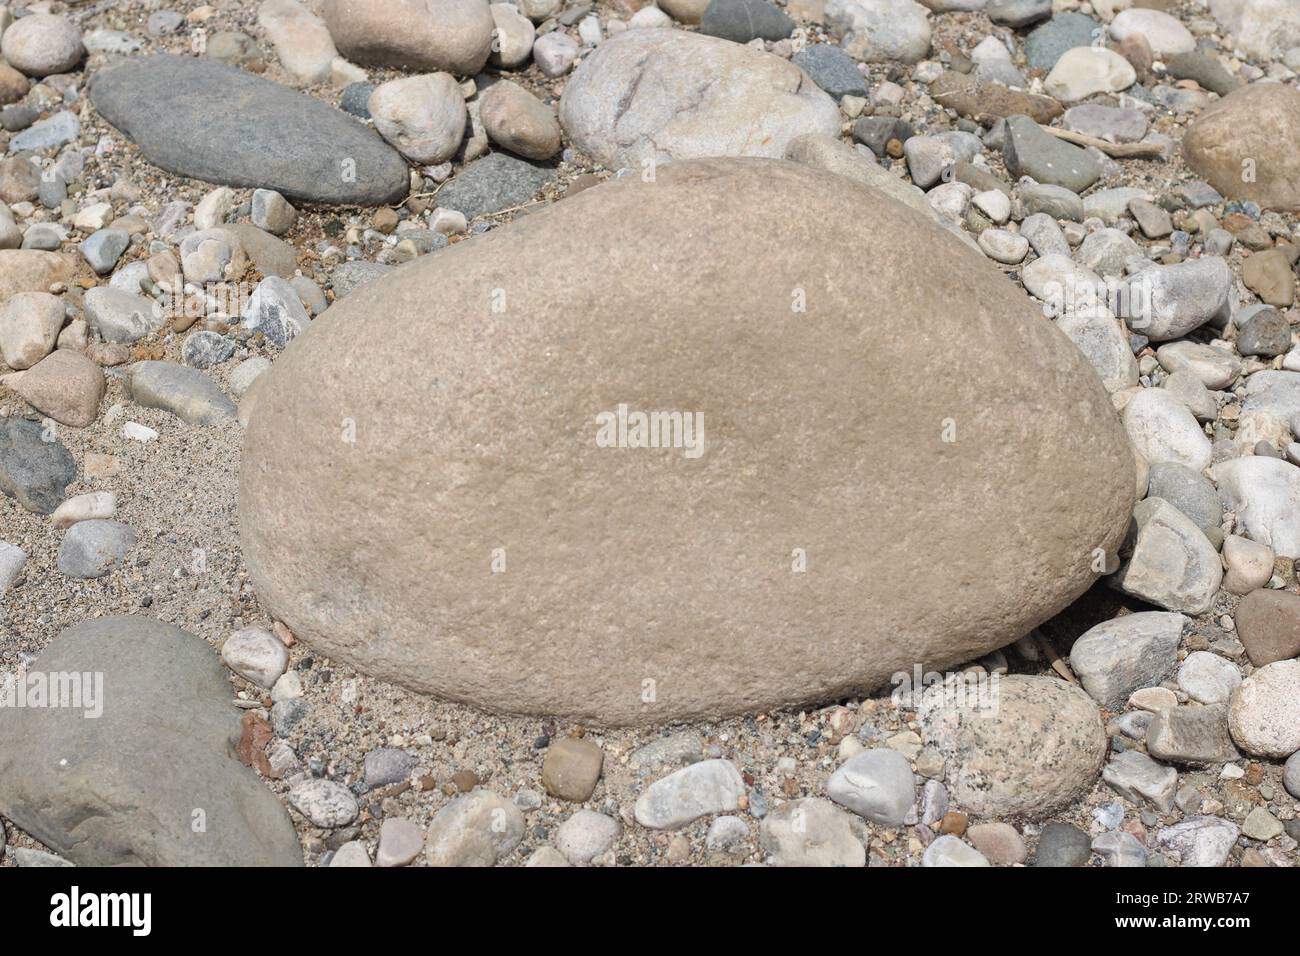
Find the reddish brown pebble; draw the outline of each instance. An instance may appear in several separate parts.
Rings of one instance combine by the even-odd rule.
[[[968,821],[967,815],[959,811],[948,811],[941,820],[938,828],[940,833],[960,836],[964,835],[967,829]]]
[[[267,777],[271,776],[272,770],[264,748],[274,737],[273,729],[268,721],[255,712],[246,710],[241,719],[241,734],[236,749],[236,755],[241,762]]]

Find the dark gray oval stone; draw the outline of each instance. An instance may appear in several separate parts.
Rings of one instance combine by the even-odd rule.
[[[126,62],[97,76],[91,91],[92,103],[104,118],[140,147],[146,159],[167,171],[217,184],[275,189],[290,199],[345,205],[375,205],[399,202],[408,194],[409,176],[407,163],[375,133],[343,112],[282,85],[212,60],[159,55]]]

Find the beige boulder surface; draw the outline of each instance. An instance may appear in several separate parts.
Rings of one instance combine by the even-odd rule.
[[[648,724],[832,699],[883,685],[898,671],[953,666],[1018,639],[1094,583],[1094,548],[1114,554],[1132,514],[1134,458],[1105,393],[1085,359],[1000,272],[924,216],[839,176],[783,161],[736,159],[665,164],[651,183],[634,176],[613,181],[364,285],[316,319],[260,381],[246,437],[239,494],[242,549],[262,607],[322,652],[409,688],[499,711],[558,714],[606,725]],[[634,432],[608,444],[619,410],[678,412],[703,428],[663,435],[678,447],[641,447]],[[949,267],[925,282],[915,282],[917,260],[941,254]],[[754,216],[753,209],[774,203],[798,216]]]
[[[642,163],[724,156],[782,157],[791,139],[812,132],[839,137],[841,117],[834,101],[797,66],[778,56],[718,38],[671,29],[628,30],[607,40],[584,58],[566,86],[559,105],[559,120],[573,146],[610,168],[639,167]]]
[[[481,70],[490,55],[495,24],[487,0],[323,0],[321,13],[337,49],[346,59],[363,66],[392,67],[415,71],[446,71],[462,76],[472,76]]]
[[[1253,201],[1268,209],[1300,211],[1300,155],[1294,146],[1300,139],[1300,91],[1279,83],[1258,82],[1242,87],[1210,106],[1190,125],[1184,137],[1183,146],[1188,165],[1227,198]]]
[[[0,250],[0,306],[12,296],[24,292],[49,292],[51,286],[57,283],[67,283],[87,270],[71,256],[61,253],[19,249],[15,250]]]

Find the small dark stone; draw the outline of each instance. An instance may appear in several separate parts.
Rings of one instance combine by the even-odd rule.
[[[1077,867],[1087,865],[1091,852],[1091,841],[1088,834],[1071,825],[1063,823],[1050,823],[1044,827],[1039,839],[1034,865],[1041,867]]]
[[[274,703],[271,714],[271,722],[276,735],[280,737],[287,737],[294,726],[306,716],[308,708],[306,703],[299,699],[288,699]]]
[[[41,514],[51,514],[64,499],[66,486],[75,479],[77,471],[75,462],[71,454],[52,432],[47,432],[40,424],[13,416],[0,418],[0,492],[15,499],[27,510]]]
[[[894,139],[905,139],[899,134],[902,124],[897,118],[884,116],[861,117],[853,123],[852,134],[856,141],[865,145],[878,157],[884,157],[889,142]]]
[[[1239,353],[1245,356],[1257,356],[1272,357],[1289,352],[1291,345],[1291,337],[1288,323],[1285,317],[1274,308],[1264,308],[1253,313],[1240,327],[1236,343]]]
[[[367,753],[364,763],[364,782],[369,787],[378,787],[406,780],[414,769],[415,761],[406,751],[396,748],[380,748]]]
[[[375,85],[367,82],[354,82],[343,89],[340,100],[340,107],[346,112],[363,119],[370,119],[371,115],[368,108],[368,101],[371,94],[375,90]]]
[[[1026,37],[1024,45],[1026,59],[1030,69],[1040,69],[1050,71],[1065,52],[1071,48],[1091,45],[1101,29],[1100,24],[1092,18],[1078,13],[1061,13],[1035,29]]]
[[[745,44],[757,38],[774,41],[789,37],[796,25],[793,20],[767,0],[711,0],[701,19],[699,32]]]
[[[1226,96],[1242,84],[1241,79],[1233,74],[1217,60],[1200,52],[1189,52],[1172,56],[1165,61],[1168,74],[1175,79],[1192,79],[1204,89],[1222,96]]]
[[[31,126],[39,116],[38,111],[31,107],[23,105],[13,105],[0,110],[0,127],[9,132],[16,132],[24,130]]]
[[[501,153],[493,153],[469,164],[442,188],[437,197],[437,205],[461,212],[468,220],[523,204],[557,177],[554,169],[538,165]]]
[[[791,57],[791,62],[803,69],[821,89],[837,99],[846,95],[865,96],[868,91],[866,80],[853,59],[840,47],[828,44],[817,44],[805,48]]]

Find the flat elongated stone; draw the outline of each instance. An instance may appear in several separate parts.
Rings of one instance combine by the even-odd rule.
[[[639,797],[635,806],[635,818],[643,826],[655,829],[676,829],[702,816],[737,810],[746,791],[743,779],[732,763],[726,760],[707,760],[686,767],[654,782]]]
[[[302,852],[290,818],[273,793],[233,755],[240,733],[239,712],[230,706],[231,689],[224,669],[203,639],[149,618],[124,616],[86,621],[63,632],[33,663],[28,672],[81,676],[80,706],[0,707],[0,814],[73,863],[85,866],[302,866]]]
[[[1121,795],[1132,802],[1140,805],[1144,800],[1149,801],[1162,812],[1168,812],[1172,809],[1177,782],[1177,771],[1173,768],[1158,764],[1148,756],[1136,750],[1130,750],[1113,756],[1103,770],[1102,779]]]
[[[1127,527],[1135,484],[1133,455],[1104,390],[1084,358],[996,268],[924,216],[839,176],[778,160],[732,159],[664,164],[652,183],[623,177],[397,270],[353,292],[310,324],[252,393],[240,502],[243,548],[261,603],[306,642],[402,685],[500,710],[579,715],[607,724],[647,723],[842,696],[851,688],[883,686],[894,672],[959,664],[1017,639],[1095,582],[1094,548],[1113,553]],[[619,408],[680,411],[705,424],[702,444],[681,429],[654,448],[616,434]],[[846,409],[871,406],[902,369],[925,387],[900,389],[895,414],[845,422]],[[942,250],[945,280],[916,284],[915,262]],[[754,217],[752,209],[775,201],[803,211],[795,220]],[[641,316],[608,337],[590,315]],[[989,496],[985,481],[1015,477],[1016,496]],[[941,324],[943,334],[916,336],[921,319]],[[355,425],[355,443],[340,441],[343,416]],[[409,334],[431,343],[427,350],[399,347]],[[681,209],[697,210],[690,230],[681,229]],[[939,563],[948,570],[937,579],[918,572]],[[960,440],[942,440],[947,418]]]
[[[206,425],[235,417],[236,407],[214,382],[198,370],[168,362],[146,361],[132,366],[129,385],[133,401],[143,406],[163,409],[192,424]]]
[[[370,130],[345,113],[284,86],[210,59],[158,55],[127,62],[97,75],[90,95],[95,107],[106,120],[139,145],[146,159],[170,172],[218,184],[273,189],[290,199],[339,204],[377,205],[400,201],[407,193],[409,178],[406,164],[397,153]]]
[[[1101,176],[1101,168],[1097,161],[1083,150],[1045,132],[1029,116],[1012,116],[1007,119],[1007,134],[1004,149],[1004,155],[1008,170],[1014,176],[1029,176],[1041,183],[1060,186],[1081,194]]]
[[[997,82],[982,82],[973,75],[951,71],[943,73],[930,89],[931,96],[942,106],[956,110],[959,114],[991,125],[994,120],[1020,114],[1028,115],[1036,122],[1046,124],[1063,112],[1061,104],[1052,97],[1009,88]]]

